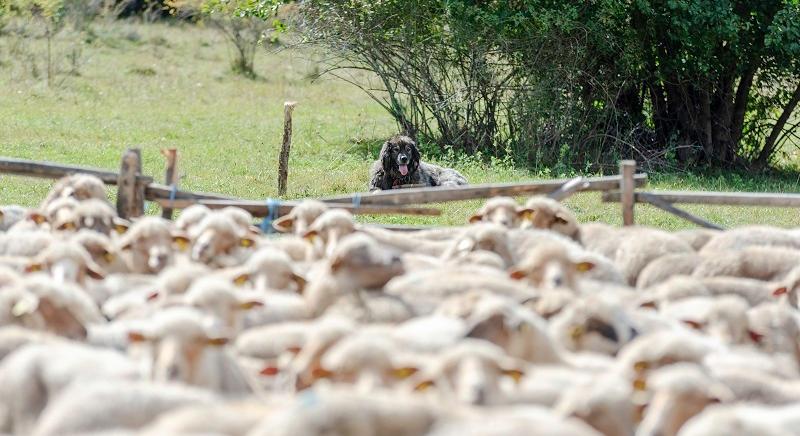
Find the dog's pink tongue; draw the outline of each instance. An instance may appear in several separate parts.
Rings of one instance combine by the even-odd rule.
[[[401,174],[402,175],[404,176],[408,174],[408,166],[406,165],[399,165],[399,170]]]

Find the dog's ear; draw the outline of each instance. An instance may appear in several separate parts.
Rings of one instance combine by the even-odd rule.
[[[380,153],[379,158],[381,162],[383,170],[388,171],[391,167],[393,162],[390,150],[390,144],[387,140],[383,145]]]
[[[409,144],[409,149],[411,154],[411,158],[409,163],[409,167],[410,172],[414,172],[419,166],[419,162],[421,161],[421,156],[418,148],[415,142],[411,141]]]

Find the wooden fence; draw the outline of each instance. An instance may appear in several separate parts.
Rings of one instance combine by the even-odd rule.
[[[636,165],[635,161],[621,161],[619,175],[614,176],[492,184],[483,184],[452,187],[423,187],[333,196],[318,199],[333,207],[342,208],[361,214],[400,214],[433,216],[441,214],[440,209],[417,206],[423,204],[487,198],[498,196],[544,195],[561,200],[577,192],[601,192],[603,202],[620,202],[624,225],[634,225],[634,204],[647,203],[703,227],[718,229],[722,227],[674,206],[680,204],[740,205],[778,207],[800,207],[800,194],[720,192],[650,191],[639,191],[647,182],[647,175],[635,173]],[[137,149],[128,149],[123,154],[118,172],[101,169],[11,158],[0,158],[0,173],[42,178],[57,179],[67,175],[81,173],[96,176],[106,184],[117,186],[117,208],[121,217],[134,218],[143,214],[145,200],[158,203],[162,207],[164,217],[171,218],[173,209],[181,209],[196,204],[203,204],[210,208],[241,207],[257,217],[277,217],[288,213],[299,201],[244,200],[217,193],[194,192],[177,189],[177,152],[173,149],[163,151],[166,161],[165,184],[158,184],[152,177],[141,174],[141,152]],[[394,226],[401,230],[414,230],[413,226]]]

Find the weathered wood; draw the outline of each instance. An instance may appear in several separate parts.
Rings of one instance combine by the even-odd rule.
[[[52,179],[58,179],[71,174],[88,174],[97,177],[106,184],[112,185],[116,185],[119,177],[119,173],[94,168],[35,161],[5,157],[0,157],[0,173],[11,174],[23,176]],[[147,184],[153,181],[152,177],[138,175],[137,179],[140,183]]]
[[[560,187],[556,190],[548,194],[547,193],[547,197],[558,201],[562,201],[580,190],[584,190],[588,188],[588,183],[584,182],[584,178],[579,176],[565,183]]]
[[[176,190],[174,199],[187,200],[217,199],[222,200],[237,200],[236,198],[230,197],[222,194],[214,193],[196,192]],[[155,183],[150,183],[145,189],[145,196],[148,201],[152,201],[165,200],[169,199],[172,191],[171,187],[166,185]]]
[[[637,201],[641,200],[665,211],[691,222],[705,228],[720,230],[725,230],[724,228],[718,225],[701,218],[686,211],[678,208],[674,206],[670,203],[662,199],[658,196],[645,193],[637,193],[636,196]]]
[[[144,186],[137,182],[137,176],[141,174],[141,153],[139,149],[127,149],[122,157],[119,177],[117,183],[118,188],[117,205],[117,210],[119,217],[128,219],[138,217],[144,215]]]
[[[634,192],[635,186],[634,181],[634,177],[636,166],[636,162],[632,160],[624,160],[620,162],[620,174],[621,178],[619,183],[619,187],[621,194],[621,199],[623,222],[623,226],[630,226],[634,224],[634,206],[635,202],[634,197]]]
[[[458,201],[485,198],[497,196],[513,196],[543,194],[547,194],[557,190],[569,180],[558,179],[545,181],[514,183],[472,185],[453,187],[433,187],[383,191],[326,197],[321,200],[327,202],[350,203],[355,195],[359,195],[362,205],[372,204],[397,205]],[[619,187],[620,176],[607,176],[584,179],[585,185],[576,191],[605,191],[615,189]],[[635,186],[644,186],[647,181],[647,174],[635,174],[634,179]]]
[[[195,204],[201,204],[213,209],[229,207],[239,207],[249,212],[256,217],[264,217],[269,215],[269,208],[265,201],[233,200],[201,199],[177,199],[173,202],[168,199],[156,198],[155,201],[163,206],[170,205],[177,209],[182,209]],[[365,205],[355,206],[351,203],[328,203],[329,207],[345,209],[355,214],[387,214],[433,216],[441,216],[441,209],[417,207],[391,205]],[[301,201],[281,201],[275,214],[276,217],[289,213],[291,209],[299,205]]]
[[[165,156],[166,160],[165,183],[168,185],[177,187],[178,179],[176,170],[177,160],[177,149],[173,148],[162,150],[162,154]],[[162,217],[171,220],[173,215],[173,208],[166,206],[162,208]]]
[[[721,205],[740,206],[783,207],[800,207],[800,194],[756,193],[728,192],[702,192],[680,191],[664,191],[654,192],[636,192],[637,201],[643,202],[644,198],[639,198],[638,195],[642,193],[648,194],[670,203],[687,204]],[[620,197],[619,192],[608,192],[603,195],[603,202],[619,202]]]
[[[279,160],[278,183],[278,192],[279,196],[286,196],[288,179],[288,163],[291,146],[292,134],[292,113],[296,103],[294,102],[284,102],[284,123],[283,138]]]

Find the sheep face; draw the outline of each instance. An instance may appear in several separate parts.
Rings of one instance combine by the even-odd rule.
[[[383,247],[367,235],[359,234],[354,234],[345,238],[332,254],[330,261],[330,269],[335,277],[349,281],[359,288],[379,288],[383,286],[392,278],[404,272],[402,261],[398,255]]]
[[[255,240],[244,233],[232,219],[221,213],[212,213],[203,220],[194,231],[191,255],[192,260],[210,265],[216,261],[223,261],[221,257],[235,255],[240,248],[249,249],[255,246]]]
[[[26,268],[26,272],[46,271],[59,283],[67,282],[84,283],[87,278],[102,279],[106,273],[92,260],[89,254],[81,245],[73,243],[53,243],[29,263]]]
[[[296,235],[301,236],[307,232],[314,221],[321,215],[328,210],[328,206],[321,202],[313,200],[305,200],[290,211],[290,213],[274,221],[273,226],[278,232],[285,233],[292,233]]]
[[[508,239],[506,235],[506,228],[495,224],[486,224],[478,224],[471,226],[458,238],[457,238],[445,252],[442,257],[449,260],[461,259],[474,252],[481,251],[493,252],[501,257],[507,266],[514,264],[513,256],[510,251]]]
[[[480,222],[484,222],[493,223],[508,228],[517,228],[525,218],[533,212],[533,209],[521,208],[511,197],[496,197],[487,201],[476,214],[469,218],[469,223],[474,224]]]
[[[548,244],[539,247],[517,266],[510,271],[510,276],[514,279],[527,281],[536,288],[547,290],[560,289],[576,290],[578,274],[589,271],[594,268],[594,264],[590,262],[576,262],[569,258],[565,248],[559,244]]]
[[[576,240],[579,240],[579,228],[575,216],[565,207],[558,202],[552,199],[535,197],[528,200],[525,206],[531,211],[525,215],[525,221],[522,225],[523,228],[533,228],[550,230],[559,233]]]
[[[326,211],[315,220],[303,236],[309,242],[324,253],[326,257],[331,257],[340,240],[346,236],[355,232],[355,226],[352,215],[347,211],[339,209],[335,209]]]
[[[176,243],[180,247],[187,243],[186,238],[172,235],[169,223],[162,219],[153,217],[145,217],[136,222],[129,231],[124,234],[120,241],[120,248],[130,256],[130,272],[152,274],[160,272],[171,262],[174,250],[172,245]]]

